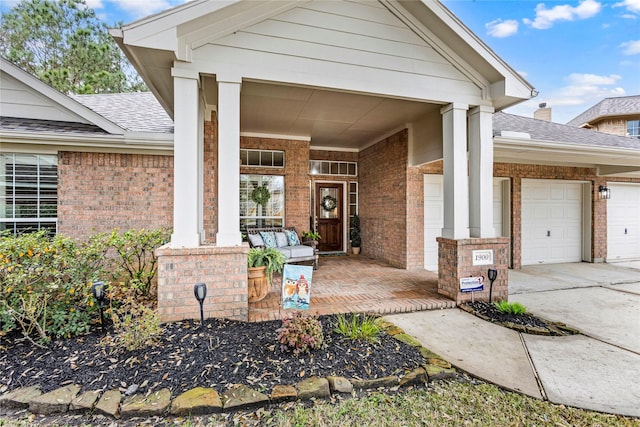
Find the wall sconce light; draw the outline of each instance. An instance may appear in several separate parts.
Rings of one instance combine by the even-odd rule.
[[[105,299],[106,287],[105,283],[102,281],[97,281],[92,284],[92,293],[94,297],[98,303],[100,312],[101,326],[102,331],[104,332],[104,326],[103,307],[103,303]]]
[[[599,194],[601,199],[610,199],[611,195],[611,190],[606,186],[600,185],[599,188]]]
[[[493,284],[497,277],[498,273],[497,269],[488,268],[488,277],[490,281],[490,296],[489,294],[490,304],[492,301],[492,290]]]
[[[207,291],[205,283],[197,283],[194,287],[194,295],[197,300],[199,303],[200,307],[201,327],[203,326],[204,322],[203,307],[203,303],[205,299]]]

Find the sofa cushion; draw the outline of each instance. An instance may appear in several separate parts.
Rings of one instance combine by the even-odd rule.
[[[283,232],[275,232],[276,241],[277,247],[285,247],[289,245],[288,239],[286,234]]]
[[[285,229],[284,231],[287,237],[289,246],[296,246],[300,245],[300,241],[298,236],[296,232],[292,230],[287,230]]]
[[[260,234],[264,242],[266,248],[276,248],[277,244],[275,234],[274,232],[269,232],[261,231]]]
[[[288,246],[284,247],[276,248],[279,252],[283,253],[287,259],[290,258],[306,257],[310,257],[314,255],[314,251],[312,247],[301,245],[299,246]]]
[[[254,247],[265,246],[264,242],[260,234],[258,233],[249,233],[248,236],[249,241],[250,241],[252,246]]]

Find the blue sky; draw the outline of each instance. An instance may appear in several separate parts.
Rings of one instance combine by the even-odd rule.
[[[640,0],[624,0],[604,1],[600,0],[552,1],[530,0],[443,0],[444,4],[466,25],[513,68],[524,76],[539,92],[538,97],[507,110],[515,114],[531,116],[539,103],[546,102],[553,110],[553,121],[565,123],[605,97],[632,95],[640,95]],[[87,2],[108,25],[121,20],[127,23],[182,3],[185,0],[87,0]],[[1,0],[4,9],[17,0]]]

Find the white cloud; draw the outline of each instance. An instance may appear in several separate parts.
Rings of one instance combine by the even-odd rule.
[[[95,10],[104,8],[104,4],[103,4],[102,0],[86,0],[86,4],[88,8]]]
[[[533,21],[527,18],[523,19],[524,23],[536,29],[546,29],[551,28],[556,21],[572,21],[578,19],[586,19],[595,16],[602,10],[602,4],[594,0],[583,0],[578,6],[574,7],[567,4],[555,6],[548,10],[543,2],[536,6],[536,16]],[[629,1],[638,1],[636,0],[626,0]]]
[[[636,13],[640,13],[640,0],[622,0],[624,1],[614,4],[614,7],[624,7],[630,11]]]
[[[593,74],[571,73],[566,79],[569,84],[572,85],[584,86],[585,85],[614,85],[617,81],[621,79],[621,76],[614,74],[607,76],[601,76]]]
[[[485,24],[485,26],[487,29],[487,34],[491,36],[499,38],[503,38],[511,36],[517,33],[519,24],[517,20],[508,20],[504,21],[500,19],[495,20]]]
[[[635,55],[640,54],[640,40],[634,40],[632,41],[625,42],[620,45],[620,46],[623,50],[622,54],[627,55]]]

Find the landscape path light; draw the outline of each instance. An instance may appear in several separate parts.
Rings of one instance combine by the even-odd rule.
[[[204,322],[203,307],[203,303],[206,297],[207,290],[206,288],[206,284],[204,283],[197,283],[194,287],[194,293],[195,297],[199,303],[200,307],[201,327],[203,326]]]
[[[490,304],[492,301],[492,290],[493,284],[497,277],[498,272],[497,269],[488,268],[488,277],[490,281]]]
[[[103,303],[105,299],[106,287],[105,283],[102,281],[97,281],[92,284],[92,293],[98,304],[100,312],[100,316],[101,328],[104,333],[104,324],[103,307]]]

